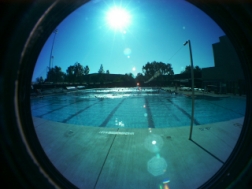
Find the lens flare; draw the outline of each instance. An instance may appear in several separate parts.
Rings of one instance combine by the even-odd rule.
[[[163,180],[163,184],[169,183],[171,181],[168,179],[164,181]]]
[[[123,33],[127,33],[126,32],[125,28],[130,25],[131,21],[131,16],[128,11],[123,8],[119,7],[113,7],[108,11],[106,16],[106,20],[108,24],[111,28],[116,29],[122,30]]]
[[[151,152],[158,153],[162,147],[164,142],[163,141],[162,137],[156,134],[149,134],[149,135],[145,140],[144,144],[146,149],[150,151]]]
[[[154,157],[150,160],[148,161],[147,166],[149,173],[150,173],[154,176],[158,176],[164,174],[167,167],[167,164],[164,158],[160,157],[156,157],[156,156]]]
[[[129,56],[131,53],[132,52],[130,48],[125,48],[124,51],[123,51],[126,56]]]

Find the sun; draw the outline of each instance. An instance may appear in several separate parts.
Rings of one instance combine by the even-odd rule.
[[[113,29],[119,30],[123,30],[127,28],[130,25],[131,21],[131,17],[130,13],[126,10],[120,7],[114,7],[110,9],[109,9],[106,15],[106,20],[108,25]]]

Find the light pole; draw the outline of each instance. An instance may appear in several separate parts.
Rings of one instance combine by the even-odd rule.
[[[49,71],[50,71],[52,64],[52,59],[54,58],[53,55],[53,49],[56,35],[58,32],[58,31],[56,28],[53,33],[54,33],[54,36],[51,50],[49,62]]]
[[[53,63],[54,57],[52,54],[51,59],[51,67],[53,67]]]
[[[188,44],[189,44],[190,58],[191,69],[191,73],[192,89],[192,97],[191,95],[192,100],[192,104],[191,123],[190,129],[189,140],[191,140],[193,127],[194,117],[194,79],[193,60],[192,55],[191,44],[190,40],[189,40],[185,42],[184,45],[184,46]]]

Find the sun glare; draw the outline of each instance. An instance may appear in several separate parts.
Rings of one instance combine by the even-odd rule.
[[[122,30],[126,28],[126,27],[130,25],[131,20],[131,16],[125,9],[118,7],[113,7],[107,12],[106,19],[108,24],[111,28],[116,29]]]

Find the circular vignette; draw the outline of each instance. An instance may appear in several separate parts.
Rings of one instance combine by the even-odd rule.
[[[73,188],[75,187],[62,176],[53,166],[43,151],[35,133],[31,117],[29,95],[31,78],[37,57],[44,43],[54,29],[67,15],[86,2],[86,0],[66,1],[45,1],[41,0],[36,2],[28,1],[24,1],[20,3],[12,0],[10,4],[6,1],[0,5],[2,15],[0,24],[1,50],[0,79],[0,93],[1,153],[2,171],[13,181],[3,180],[12,186],[17,181],[17,185],[28,188],[53,188],[57,187],[64,188]],[[221,3],[216,0],[207,1],[193,0],[187,0],[201,9],[216,21],[225,32],[233,44],[241,61],[247,83],[247,103],[246,114],[242,131],[236,146],[225,165],[208,181],[200,188],[221,188],[243,186],[248,188],[252,185],[251,181],[251,170],[252,144],[251,140],[252,130],[251,124],[252,106],[251,98],[252,91],[251,86],[252,68],[251,64],[252,60],[251,48],[252,44],[252,30],[251,26],[252,20],[252,10],[251,5],[247,0],[242,4],[238,4],[237,1],[225,1]]]
[[[195,0],[186,0],[199,8],[211,17],[222,29],[226,34],[232,43],[240,60],[246,82],[247,97],[246,100],[246,111],[242,131],[234,149],[227,160],[219,171],[210,179],[199,188],[238,188],[243,187],[252,188],[252,160],[251,162],[252,154],[252,141],[251,137],[252,133],[252,84],[252,56],[251,52],[252,48],[252,30],[251,26],[252,20],[252,3],[246,0],[242,3],[237,0],[221,1],[215,0],[211,1]]]
[[[1,17],[1,26],[0,30],[1,44],[1,70],[0,80],[1,84],[1,154],[2,162],[6,162],[2,172],[4,174],[1,178],[8,186],[12,186],[28,188],[77,188],[62,176],[49,160],[42,148],[39,142],[35,132],[32,120],[30,108],[30,89],[33,70],[38,56],[46,40],[57,25],[67,16],[77,8],[87,2],[86,0],[70,1],[49,1],[40,0],[35,2],[31,1],[21,1],[1,2],[0,6],[3,17]]]

